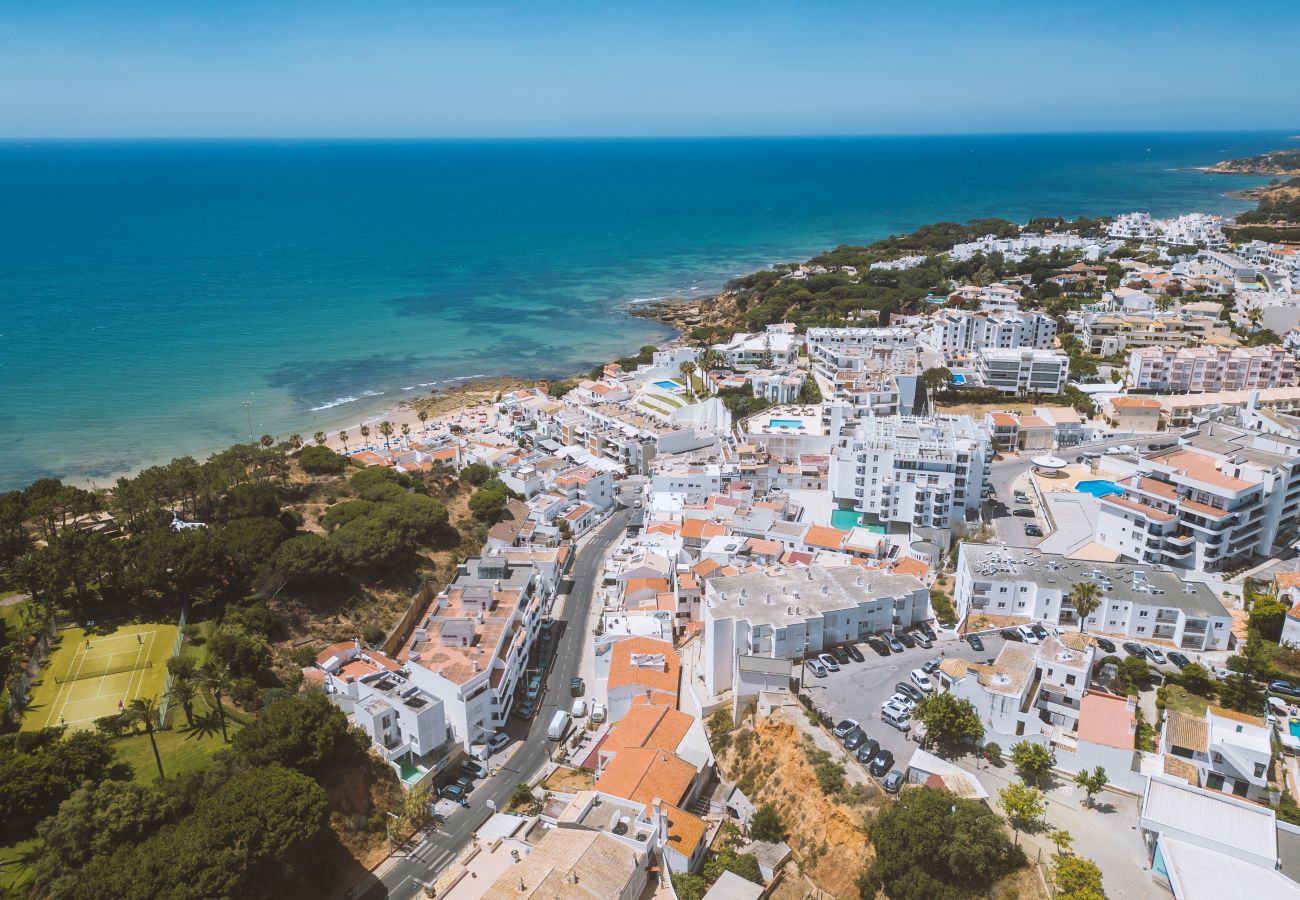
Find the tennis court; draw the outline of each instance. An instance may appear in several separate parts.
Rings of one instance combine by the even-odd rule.
[[[70,728],[91,728],[96,719],[116,713],[139,696],[161,697],[166,676],[166,661],[171,654],[178,633],[175,625],[142,624],[123,627],[110,635],[87,634],[80,628],[71,628],[60,631],[60,645],[52,654],[25,714],[22,727],[27,730],[64,725]]]

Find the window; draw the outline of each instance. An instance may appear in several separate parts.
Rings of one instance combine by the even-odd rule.
[[[1254,778],[1261,778],[1264,776],[1267,766],[1263,763],[1256,763],[1254,767]]]
[[[1146,610],[1141,610],[1139,613],[1139,617],[1147,617],[1148,615],[1148,611]]]
[[[1065,679],[1067,685],[1072,686],[1076,684],[1076,675],[1067,675]]]
[[[1211,773],[1207,776],[1206,783],[1206,787],[1211,790],[1222,790],[1225,780],[1223,775],[1216,773]]]

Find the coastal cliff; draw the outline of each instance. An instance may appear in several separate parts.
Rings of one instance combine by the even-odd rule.
[[[1207,168],[1207,172],[1219,174],[1235,174],[1277,176],[1300,176],[1300,149],[1286,149],[1238,159],[1221,161]]]

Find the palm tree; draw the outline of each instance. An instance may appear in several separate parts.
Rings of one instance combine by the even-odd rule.
[[[214,704],[219,716],[223,740],[228,742],[228,737],[222,701],[222,695],[230,687],[230,675],[229,666],[214,659],[210,659],[199,669],[199,683],[213,695]]]
[[[194,725],[194,708],[193,703],[197,693],[197,688],[192,678],[177,678],[173,679],[172,685],[168,690],[166,696],[171,703],[177,703],[181,705],[187,722],[187,727],[192,729]]]
[[[1082,632],[1084,627],[1084,620],[1094,612],[1101,604],[1100,590],[1097,584],[1091,581],[1082,581],[1076,583],[1069,592],[1066,598],[1074,608],[1079,619],[1079,631]]]
[[[345,429],[338,433],[338,437],[344,447],[345,451],[345,457],[348,453],[348,447],[347,443],[348,439],[348,434]]]
[[[296,432],[289,437],[289,443],[293,446],[295,450],[302,448],[304,441],[301,435]]]
[[[401,430],[404,445],[409,446],[409,442],[411,431],[410,425],[404,422],[401,426]]]
[[[427,433],[427,422],[429,415],[427,411],[423,410],[418,410],[417,416],[421,424],[423,433]]]
[[[273,436],[265,433],[259,440],[259,444],[265,449],[270,449],[275,444],[275,440]]]
[[[132,720],[138,722],[143,722],[149,738],[159,773],[160,778],[165,778],[163,767],[155,736],[155,726],[160,724],[158,720],[158,702],[156,697],[138,697],[130,702],[129,710]]]
[[[313,438],[318,446],[324,444],[326,440],[326,433],[322,431],[318,431],[314,434]]]
[[[360,427],[360,431],[363,441],[368,441],[369,437],[371,433],[371,430],[368,425],[363,425]]]
[[[391,448],[391,442],[390,440],[394,432],[394,427],[392,423],[386,420],[379,423],[379,431],[385,438],[385,443],[386,449]]]
[[[691,361],[687,361],[680,364],[679,369],[684,377],[686,384],[688,395],[693,398],[695,394],[693,379],[692,377],[697,368],[696,364]]]

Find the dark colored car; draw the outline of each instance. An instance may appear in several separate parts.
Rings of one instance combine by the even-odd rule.
[[[932,627],[926,622],[917,623],[916,629],[932,641],[936,639],[936,634]]]
[[[892,634],[885,634],[884,639],[891,651],[895,653],[901,653],[904,651],[904,647],[897,637]]]
[[[901,790],[901,787],[904,782],[904,774],[898,770],[894,770],[889,772],[882,782],[882,787],[887,793],[896,794]]]
[[[884,641],[878,638],[867,638],[867,645],[880,656],[890,656],[890,648]]]
[[[980,636],[975,634],[967,635],[967,641],[972,648],[978,652],[983,652],[985,648],[982,640]]]
[[[916,644],[926,649],[932,648],[933,644],[932,640],[921,633],[917,632],[912,635],[913,638]]]
[[[1181,670],[1191,663],[1190,659],[1179,651],[1172,651],[1166,654],[1167,660]]]
[[[843,740],[844,747],[849,751],[856,751],[867,739],[867,735],[859,728],[847,734]]]
[[[833,721],[831,714],[825,709],[820,708],[815,711],[817,716],[822,725],[829,727],[832,725]]]
[[[1043,625],[1036,623],[1029,626],[1034,635],[1041,641],[1045,640],[1048,636],[1048,632]]]
[[[925,695],[920,689],[913,685],[906,682],[899,682],[894,686],[896,691],[919,703],[923,699]]]
[[[530,719],[536,711],[536,704],[532,701],[525,700],[517,705],[512,711],[512,715],[525,720]]]
[[[884,776],[893,767],[894,761],[894,757],[891,751],[887,750],[882,750],[872,761],[869,767],[869,770],[873,776],[879,777]]]
[[[940,668],[943,658],[942,656],[936,656],[929,660],[920,667],[927,675],[931,675]]]
[[[869,765],[871,761],[879,753],[880,745],[877,740],[868,738],[857,750],[856,757],[859,762],[864,765]]]
[[[913,648],[916,646],[916,642],[913,636],[905,632],[903,632],[896,635],[897,639],[907,648]]]
[[[1142,645],[1132,642],[1126,642],[1122,644],[1123,650],[1130,656],[1140,657],[1145,659],[1146,655]]]
[[[1297,698],[1300,698],[1300,689],[1294,684],[1285,680],[1278,679],[1269,682],[1268,687],[1269,692]]]
[[[571,695],[575,697],[581,697],[585,690],[584,680],[580,677],[573,677],[570,684]]]
[[[841,646],[837,646],[830,649],[830,653],[836,660],[839,664],[846,666],[851,662],[851,658],[845,649]]]
[[[1106,653],[1111,654],[1115,653],[1116,649],[1116,645],[1111,641],[1107,639],[1098,637],[1094,637],[1094,641],[1100,649]]]
[[[475,779],[480,779],[485,777],[487,773],[486,769],[480,763],[469,760],[465,760],[459,766],[459,771],[465,775]]]
[[[1012,515],[1017,517],[1028,518],[1036,518],[1036,513],[1031,509],[1022,507],[1013,510]]]
[[[861,663],[866,660],[860,650],[853,643],[845,646],[845,651],[854,662]]]
[[[1024,526],[1024,535],[1031,537],[1043,537],[1043,530],[1035,523],[1026,523]]]
[[[446,786],[441,790],[440,794],[442,798],[456,802],[463,806],[467,805],[466,792],[462,786],[458,784],[451,784]]]
[[[1023,642],[1024,639],[1017,629],[1010,628],[1000,630],[999,634],[1004,640],[1016,642]]]

